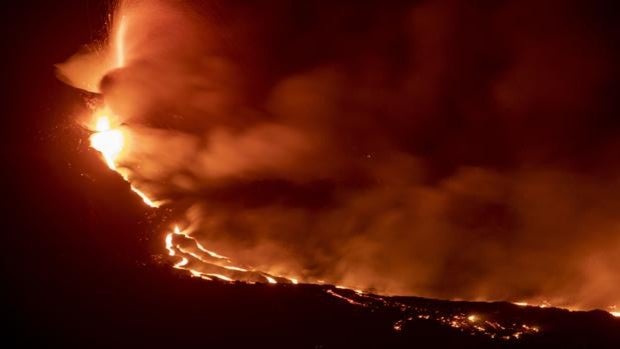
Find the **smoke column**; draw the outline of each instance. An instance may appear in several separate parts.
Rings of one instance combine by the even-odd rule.
[[[588,21],[588,13],[605,12],[603,5],[566,1],[482,1],[473,5],[468,1],[365,2],[283,1],[135,1],[118,2],[110,20],[110,36],[87,46],[59,67],[59,77],[78,88],[100,93],[128,135],[128,146],[118,159],[130,183],[167,206],[203,245],[246,266],[307,281],[319,280],[377,292],[446,298],[548,301],[556,305],[605,308],[620,302],[620,227],[619,132],[616,106],[618,73],[609,29]]]

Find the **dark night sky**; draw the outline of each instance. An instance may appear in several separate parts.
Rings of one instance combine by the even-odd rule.
[[[550,258],[548,267],[570,276],[573,269],[554,265],[564,254],[579,260],[578,243],[593,249],[618,241],[617,223],[619,183],[618,58],[618,13],[614,1],[549,1],[542,5],[535,1],[427,2],[417,16],[410,13],[411,2],[346,1],[326,6],[325,2],[236,1],[204,10],[226,31],[220,39],[227,58],[240,65],[241,75],[249,78],[233,93],[250,109],[284,114],[284,124],[307,124],[329,133],[324,140],[330,149],[346,149],[323,159],[325,168],[288,172],[297,162],[253,172],[247,182],[222,178],[222,186],[202,188],[199,195],[220,200],[216,211],[227,218],[230,210],[252,210],[275,201],[315,212],[316,206],[349,209],[348,201],[322,202],[323,198],[350,198],[375,191],[378,178],[443,193],[445,183],[509,192],[530,187],[522,169],[542,168],[562,175],[534,181],[535,189],[558,180],[563,183],[547,192],[531,191],[541,206],[526,210],[501,195],[471,195],[470,189],[450,197],[444,218],[471,235],[458,236],[452,247],[440,250],[447,253],[502,231],[497,244],[515,246],[514,255],[533,238],[520,229],[526,220],[515,211],[542,218],[536,229],[557,225],[564,230],[547,234],[548,242],[561,246],[540,259]],[[20,2],[3,6],[4,84],[4,205],[2,269],[6,293],[3,311],[11,320],[9,329],[63,341],[77,331],[90,339],[104,334],[103,328],[130,331],[150,307],[162,307],[154,322],[180,315],[172,297],[179,292],[190,292],[188,299],[199,299],[192,287],[180,290],[170,284],[178,280],[166,274],[168,263],[154,263],[153,253],[160,253],[159,216],[143,206],[120,178],[110,172],[86,143],[87,134],[72,118],[85,110],[81,93],[57,80],[54,65],[67,59],[85,44],[102,37],[108,4],[96,1]],[[304,94],[295,90],[276,101],[276,107],[263,103],[281,80],[330,64],[343,81],[312,73],[298,88],[314,87],[329,92],[329,85],[351,90],[352,97],[327,102],[316,111],[344,115],[338,121],[287,119],[287,113],[303,112]],[[505,281],[500,275],[520,270],[518,265],[488,272],[466,252],[433,267],[431,281],[420,285],[415,277],[401,271],[407,289],[450,298],[454,289],[468,296],[477,290],[467,274],[450,284],[442,276],[466,265],[485,273],[488,285]],[[145,117],[135,112],[140,123],[180,130],[190,134],[213,126],[210,122],[196,122],[188,111],[188,123],[171,121],[160,115]],[[411,171],[412,180],[388,159],[396,151],[415,157],[423,169]],[[375,150],[385,155],[388,175],[359,160]],[[595,213],[566,220],[566,211],[547,206],[567,201],[568,211],[583,211],[580,205],[592,207]],[[491,177],[458,177],[463,167],[483,169],[499,175]],[[227,119],[216,122],[236,128],[238,122],[257,122],[253,113],[239,121]],[[588,224],[597,219],[599,232],[564,228]],[[107,89],[123,88],[123,75],[109,78]],[[246,244],[263,231],[240,228]],[[303,241],[314,245],[324,240],[327,226],[316,229],[316,240]],[[388,263],[402,262],[409,253],[406,245]],[[165,101],[154,104],[182,113],[187,110]],[[524,292],[534,292],[527,282],[536,283],[540,275],[524,278]],[[269,236],[302,249],[290,237]],[[389,264],[373,267],[373,273],[395,268]],[[306,218],[288,224],[294,230],[306,223]],[[287,298],[278,310],[287,315],[286,305],[295,301]],[[382,210],[373,204],[367,209],[381,217]],[[216,288],[206,291],[212,297],[222,296]],[[393,202],[378,194],[375,202]],[[222,306],[202,311],[225,312]],[[242,203],[235,201],[241,192],[246,194]],[[287,209],[272,214],[289,216]],[[397,243],[403,240],[398,235],[389,237]],[[247,19],[246,25],[236,22],[237,18]],[[258,322],[259,314],[247,315]],[[160,290],[143,298],[153,288]]]

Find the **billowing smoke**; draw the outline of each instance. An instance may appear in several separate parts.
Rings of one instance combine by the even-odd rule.
[[[618,78],[610,29],[594,20],[607,10],[601,5],[562,1],[419,1],[411,2],[355,1],[194,1],[135,1],[120,3],[112,19],[110,39],[90,46],[59,67],[63,78],[79,88],[100,92],[131,135],[128,150],[120,159],[133,184],[169,206],[203,244],[246,265],[307,280],[319,280],[382,292],[449,298],[551,301],[555,304],[605,307],[620,302],[620,203],[618,110],[614,107]]]

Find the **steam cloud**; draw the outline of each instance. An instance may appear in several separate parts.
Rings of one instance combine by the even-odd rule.
[[[101,92],[107,103],[123,119],[131,144],[122,159],[133,183],[156,198],[167,200],[205,245],[244,264],[300,277],[391,293],[466,299],[550,300],[556,304],[605,307],[620,302],[620,187],[617,156],[620,147],[612,82],[618,78],[605,28],[589,22],[586,13],[605,9],[566,1],[494,1],[473,3],[458,0],[404,2],[360,1],[329,3],[318,1],[217,2],[127,1],[119,4],[112,25],[125,21],[125,66],[110,72],[102,67],[108,66],[118,39],[112,35],[104,44],[92,45],[59,67],[63,78],[79,88]]]

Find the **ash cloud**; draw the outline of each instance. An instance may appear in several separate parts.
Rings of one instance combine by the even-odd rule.
[[[130,152],[121,159],[133,183],[159,198],[167,199],[207,246],[244,264],[275,272],[384,292],[448,298],[552,301],[556,304],[605,307],[620,302],[620,219],[620,183],[618,176],[617,66],[614,44],[618,30],[597,20],[606,11],[604,3],[583,4],[569,1],[483,1],[407,1],[403,2],[357,1],[328,4],[320,1],[151,2],[129,1],[120,4],[114,20],[126,19],[126,65],[101,76],[90,72],[87,80],[81,78],[81,67],[111,56],[115,38],[60,65],[61,75],[85,90],[95,81],[107,104],[122,117],[131,136]]]

